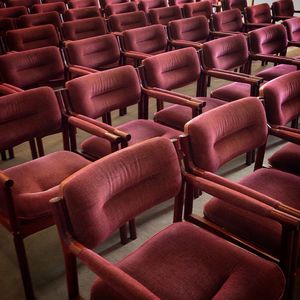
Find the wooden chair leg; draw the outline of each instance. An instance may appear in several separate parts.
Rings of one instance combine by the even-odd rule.
[[[246,155],[246,165],[248,166],[252,164],[254,162],[255,158],[255,151],[253,150],[254,151],[247,152]]]
[[[7,160],[6,153],[4,149],[2,152],[1,150],[1,160],[3,161]]]
[[[127,224],[125,224],[121,227],[120,228],[119,230],[120,234],[121,244],[127,244],[129,240],[128,241],[127,230]]]
[[[27,300],[31,300],[35,299],[29,268],[25,250],[23,239],[20,235],[20,234],[16,233],[15,235],[14,233],[14,242],[17,256],[20,269],[23,283],[23,285],[26,297]]]
[[[8,151],[9,155],[9,159],[13,159],[14,157],[14,152],[13,148],[9,148]]]
[[[123,116],[127,114],[127,108],[123,108],[119,110],[119,116]]]
[[[135,223],[135,219],[131,219],[133,220],[129,220],[129,228],[130,238],[131,240],[135,240],[137,238],[136,227]]]

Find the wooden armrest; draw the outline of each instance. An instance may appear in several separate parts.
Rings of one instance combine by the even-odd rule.
[[[87,67],[76,65],[69,65],[67,68],[69,73],[73,74],[71,75],[82,76],[98,72],[99,71],[88,67]]]
[[[277,63],[282,64],[294,65],[298,67],[300,67],[300,60],[295,59],[293,58],[281,56],[272,55],[262,54],[256,54],[250,53],[251,58],[254,60],[259,60],[264,61]]]
[[[270,127],[269,128],[269,134],[276,136],[290,142],[300,145],[300,129],[291,128],[283,126],[272,126]]]
[[[176,48],[180,48],[193,47],[197,50],[202,49],[202,44],[198,42],[189,41],[183,40],[172,40],[171,39],[170,44]]]

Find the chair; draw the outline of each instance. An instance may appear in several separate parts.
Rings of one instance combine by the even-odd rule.
[[[158,24],[167,25],[168,23],[169,22],[173,20],[182,19],[183,18],[182,13],[180,8],[176,6],[172,6],[168,7],[154,8],[149,11],[149,17],[151,24]]]
[[[194,0],[169,0],[169,6],[177,6],[181,8],[183,8],[184,5],[188,3],[194,3]]]
[[[42,13],[55,11],[62,15],[65,13],[66,9],[64,2],[52,2],[54,3],[49,3],[37,4],[33,5],[31,9],[32,13]]]
[[[205,16],[209,21],[212,14],[213,14],[213,10],[212,5],[210,1],[201,1],[199,2],[191,3],[187,3],[183,5],[183,14],[185,18],[188,18],[196,16]]]
[[[155,113],[154,120],[159,123],[173,128],[179,130],[183,130],[185,124],[191,119],[197,115],[224,104],[225,102],[220,100],[206,97],[200,97],[201,71],[198,53],[194,48],[184,48],[146,58],[140,68],[144,90],[148,97],[153,97],[158,99],[158,112]],[[188,96],[171,90],[183,87],[197,81],[196,97]],[[163,109],[163,99],[166,97],[182,98],[186,101],[182,103],[174,103],[179,105],[173,105]],[[145,118],[148,116],[147,105],[145,104],[144,112]],[[146,103],[147,98],[143,101]]]
[[[274,22],[273,18],[271,14],[271,10],[269,4],[265,3],[261,3],[263,4],[259,4],[252,6],[247,6],[245,9],[244,18],[245,16],[245,23],[247,24],[252,23],[253,25],[251,26],[257,25],[257,27],[261,27],[268,26]]]
[[[70,9],[79,8],[94,6],[99,8],[99,1],[97,0],[72,0],[68,2],[68,6]]]
[[[108,16],[119,14],[133,12],[138,11],[138,7],[136,3],[134,2],[125,2],[123,3],[119,3],[115,4],[107,5],[105,9],[105,13],[106,17],[110,17]]]
[[[145,12],[147,14],[149,13],[150,9],[162,7],[167,7],[167,0],[140,0],[138,4],[139,10],[141,10]]]
[[[64,39],[65,40],[78,40],[96,36],[99,36],[107,33],[107,30],[105,20],[101,17],[93,17],[95,18],[82,19],[71,21],[64,22],[62,25],[62,31]]]
[[[210,233],[188,222],[177,222],[156,234],[128,256],[114,265],[90,249],[100,244],[111,235],[119,225],[125,222],[129,217],[134,216],[174,196],[176,212],[176,202],[181,198],[181,174],[176,153],[170,141],[163,138],[156,138],[123,150],[95,163],[79,172],[62,186],[63,197],[50,200],[63,247],[66,265],[69,299],[79,298],[79,292],[76,263],[77,258],[91,269],[97,276],[91,290],[91,299],[210,299],[216,294],[222,299],[265,299],[274,300],[280,298],[284,288],[284,278],[279,268],[274,264],[233,245]],[[82,187],[89,187],[89,194],[84,193]],[[139,196],[140,192],[144,195],[141,202]]]
[[[18,7],[22,6],[27,8],[30,9],[34,4],[38,4],[40,2],[37,0],[10,0],[6,1],[6,6],[9,7]]]
[[[225,11],[225,10],[238,9],[243,13],[245,8],[248,7],[247,0],[222,0],[222,10]],[[253,3],[252,4],[253,6]]]
[[[83,167],[88,165],[89,161],[77,154],[68,151],[68,134],[66,120],[62,116],[59,104],[53,91],[48,86],[16,93],[1,97],[1,123],[0,127],[1,141],[0,152],[4,151],[22,143],[29,141],[34,160],[3,170],[0,174],[0,222],[13,236],[16,251],[27,300],[34,299],[34,294],[23,240],[27,237],[52,225],[53,221],[48,199],[60,195],[58,185],[67,177]],[[64,147],[65,151],[59,151],[43,156],[42,137],[58,132],[63,132]],[[35,138],[40,141],[36,144]]]
[[[66,12],[64,16],[64,21],[70,21],[80,19],[84,19],[89,18],[102,16],[99,8],[97,7],[82,7],[84,8],[68,9]]]
[[[299,46],[300,38],[300,19],[298,18],[291,18],[282,22],[282,23],[285,27],[287,32],[288,40],[289,45],[293,46],[291,45]]]
[[[294,13],[299,13],[300,11],[294,9],[294,4],[292,0],[280,0],[272,3],[271,9],[272,9],[273,18],[277,21],[284,20],[288,19],[294,16]]]
[[[109,5],[121,3],[129,2],[129,0],[100,0],[100,4],[102,9],[104,10],[108,4]]]
[[[228,233],[238,244],[277,261],[286,275],[287,284],[285,294],[285,299],[292,299],[295,270],[297,264],[299,227],[299,200],[300,177],[271,168],[262,168],[263,157],[268,134],[267,122],[263,105],[257,98],[250,97],[232,102],[205,113],[190,121],[185,128],[186,137],[182,139],[182,148],[185,154],[187,172],[198,176],[198,189],[213,190],[214,186],[219,186],[218,192],[212,195],[215,197],[205,204],[202,217],[193,212],[193,187],[187,181],[187,192],[185,206],[185,219],[212,230],[221,235]],[[214,174],[225,163],[247,151],[251,151],[258,148],[255,168],[254,172],[235,183],[218,175]],[[285,215],[286,219],[283,223],[279,214]],[[266,214],[269,210],[274,211],[268,214],[271,218],[266,219]],[[290,220],[293,224],[289,224]]]

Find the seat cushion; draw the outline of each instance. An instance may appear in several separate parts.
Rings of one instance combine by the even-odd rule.
[[[161,299],[187,300],[216,299],[250,299],[280,299],[284,286],[284,278],[278,266],[238,247],[192,224],[186,223],[174,223],[150,239],[135,251],[119,262],[117,266],[140,282]],[[125,295],[119,295],[106,285],[101,279],[97,278],[92,288],[91,299],[125,299]]]
[[[248,97],[250,96],[250,86],[249,84],[241,83],[233,82],[235,83],[228,84],[219,88],[218,88],[213,91],[212,92],[210,96],[214,98],[220,99],[224,101],[230,102],[241,98]]]
[[[184,126],[188,121],[192,119],[192,109],[188,107],[180,105],[172,105],[154,114],[154,120],[159,123],[166,125],[179,130],[183,131],[184,127]],[[197,98],[199,99],[206,102],[206,106],[204,107],[203,112],[209,111],[210,110],[221,105],[225,104],[226,102],[218,99],[202,97]]]
[[[272,155],[269,159],[269,163],[275,168],[298,175],[300,175],[300,146],[292,143],[288,143],[288,144],[284,146]]]
[[[279,64],[281,65],[276,65],[278,66],[268,68],[256,74],[256,76],[261,77],[265,80],[268,81],[269,81],[280,76],[296,71],[297,71],[297,67],[292,65],[291,65]]]
[[[137,143],[154,137],[158,137],[162,136],[168,138],[174,138],[179,136],[182,132],[162,125],[155,122],[151,120],[138,120],[134,120],[122,125],[118,126],[117,128],[131,135],[131,139],[127,145],[132,145]],[[91,155],[96,158],[102,157],[112,152],[111,145],[107,140],[93,136],[89,138],[82,142],[81,147],[83,152]]]
[[[280,249],[279,250],[281,231],[281,225],[276,222],[238,208],[219,199],[213,198],[204,206],[204,214],[206,218],[219,225],[226,228],[229,231],[255,244],[278,257]],[[300,209],[300,203],[299,199],[300,191],[300,177],[274,169],[262,168],[254,172],[240,181],[241,184],[263,193],[296,209]]]
[[[90,163],[88,160],[77,154],[67,151],[58,151],[45,156],[8,169],[2,172],[15,182],[14,183],[12,190],[17,216],[22,219],[33,219],[51,214],[49,203],[50,198],[59,196],[59,184],[67,177]],[[3,201],[1,201],[0,204],[1,209],[5,209]]]

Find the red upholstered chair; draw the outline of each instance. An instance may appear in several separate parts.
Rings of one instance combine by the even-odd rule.
[[[194,48],[185,48],[157,55],[144,60],[140,69],[143,79],[144,91],[148,96],[158,99],[158,112],[154,115],[154,120],[159,123],[172,127],[178,130],[183,130],[185,124],[192,118],[203,112],[212,109],[225,103],[226,102],[220,100],[206,97],[199,97],[200,92],[201,76],[200,78],[201,71],[198,53]],[[171,91],[172,90],[183,87],[197,81],[197,86],[196,97],[193,97]],[[162,109],[162,102],[165,97],[172,97],[176,98],[181,98],[185,99],[185,103],[174,103],[182,105],[175,105]],[[148,105],[145,105],[145,118],[148,114],[146,109]]]
[[[272,12],[274,19],[278,21],[288,19],[294,16],[294,13],[299,13],[300,11],[294,9],[294,5],[293,0],[280,0],[272,3]]]
[[[245,13],[244,15],[246,24],[256,24],[258,28],[259,27],[262,27],[267,26],[273,23],[275,23],[271,14],[271,10],[269,4],[265,3],[261,3],[263,4],[258,4],[253,6],[249,6],[245,8]]]
[[[222,0],[222,8],[225,12],[225,10],[238,9],[243,13],[245,8],[248,6],[247,1],[248,0]],[[253,3],[252,4],[253,6]]]
[[[289,45],[292,45],[299,46],[300,42],[300,18],[296,17],[298,18],[291,18],[284,21],[282,23],[285,27],[286,29],[289,42]]]
[[[23,6],[29,9],[30,8],[35,4],[41,3],[37,0],[9,0],[6,2],[6,6],[9,7],[16,7]]]
[[[0,222],[13,236],[16,251],[25,291],[26,299],[35,299],[23,240],[28,236],[53,225],[53,221],[48,200],[60,194],[58,185],[67,177],[83,167],[88,165],[89,161],[77,154],[67,151],[59,151],[43,156],[44,151],[41,141],[42,137],[63,131],[64,150],[69,150],[66,121],[62,116],[59,103],[52,89],[45,87],[34,89],[1,97],[0,102],[0,129],[1,141],[0,152],[25,142],[29,140],[34,160],[0,171]],[[39,140],[36,146],[35,138]]]
[[[71,21],[65,22],[62,25],[62,31],[64,40],[78,40],[101,35],[102,35],[108,32],[107,31],[105,20],[101,17],[93,17],[95,18],[91,18]]]
[[[172,6],[177,6],[181,8],[183,8],[184,5],[188,3],[193,3],[196,1],[192,0],[169,0],[169,5]]]
[[[105,9],[107,5],[117,4],[118,3],[122,3],[129,2],[129,0],[100,0],[100,4],[102,9]]]
[[[31,11],[33,13],[42,13],[55,11],[62,15],[65,13],[66,9],[65,3],[63,2],[53,2],[55,3],[50,3],[36,4],[32,6]]]
[[[220,12],[222,8],[222,1],[218,0],[205,0],[205,1],[209,1],[212,5],[215,12]],[[204,0],[200,0],[200,1],[204,1]],[[198,2],[199,2],[199,1],[195,1]]]
[[[192,3],[187,3],[183,5],[183,14],[185,18],[187,18],[197,16],[204,16],[209,20],[213,12],[213,10],[212,5],[210,1],[202,1],[198,2]]]
[[[149,12],[149,18],[151,23],[154,24],[158,24],[167,25],[168,23],[169,22],[173,20],[182,19],[183,18],[181,10],[178,6],[172,6],[168,7],[164,7],[151,9]]]
[[[7,32],[6,37],[7,46],[10,51],[21,51],[39,48],[49,46],[53,46],[60,47],[60,41],[56,30],[53,25],[42,25],[40,26],[36,26],[27,28],[12,30]]]
[[[185,151],[186,167],[188,172],[198,176],[198,189],[212,190],[214,186],[219,186],[218,191],[212,196],[216,197],[206,203],[203,210],[204,218],[193,212],[193,187],[188,185],[195,180],[187,181],[187,193],[185,207],[185,218],[190,221],[221,234],[230,232],[233,239],[240,244],[277,260],[285,273],[287,281],[285,299],[292,299],[295,270],[299,249],[299,218],[300,214],[299,207],[300,177],[271,168],[262,168],[263,157],[268,135],[268,130],[264,107],[258,99],[250,97],[232,102],[205,113],[190,121],[185,127],[185,132],[187,136],[182,139],[182,147]],[[258,148],[255,171],[236,183],[215,174],[217,170],[227,162],[245,152]],[[284,216],[284,221],[280,216]]]
[[[101,16],[101,13],[99,8],[97,7],[82,7],[84,8],[68,9],[66,12],[64,16],[64,20],[66,21],[70,21],[79,19],[83,19]]]
[[[141,11],[136,11],[138,12],[133,12],[115,15],[110,16],[108,20],[108,27],[111,32],[121,32],[125,30],[141,27],[144,27],[148,25],[148,23],[147,18],[145,12]]]
[[[105,9],[105,14],[108,18],[111,15],[113,15],[125,13],[138,11],[138,7],[136,3],[134,2],[124,2],[126,3],[122,3],[107,5]]]
[[[145,12],[145,13],[149,13],[149,10],[155,8],[163,7],[167,7],[168,3],[167,4],[167,0],[141,0],[138,5],[139,9]]]
[[[94,6],[99,7],[99,1],[97,0],[72,0],[68,2],[68,7],[72,9],[75,8],[81,8],[85,7]]]
[[[226,299],[261,299],[276,300],[281,298],[284,288],[284,277],[278,266],[230,243],[188,222],[178,222],[170,225],[145,242],[142,246],[114,265],[106,260],[91,249],[103,242],[123,223],[130,218],[174,196],[176,213],[176,203],[181,198],[182,180],[177,156],[171,142],[163,138],[155,138],[150,140],[117,152],[106,158],[98,161],[80,171],[61,186],[63,197],[50,200],[63,246],[68,284],[69,299],[79,298],[79,292],[76,263],[77,258],[97,275],[91,290],[91,299],[180,299],[185,300],[221,298]],[[88,195],[83,187],[90,186]],[[138,196],[142,194],[143,200]]]

